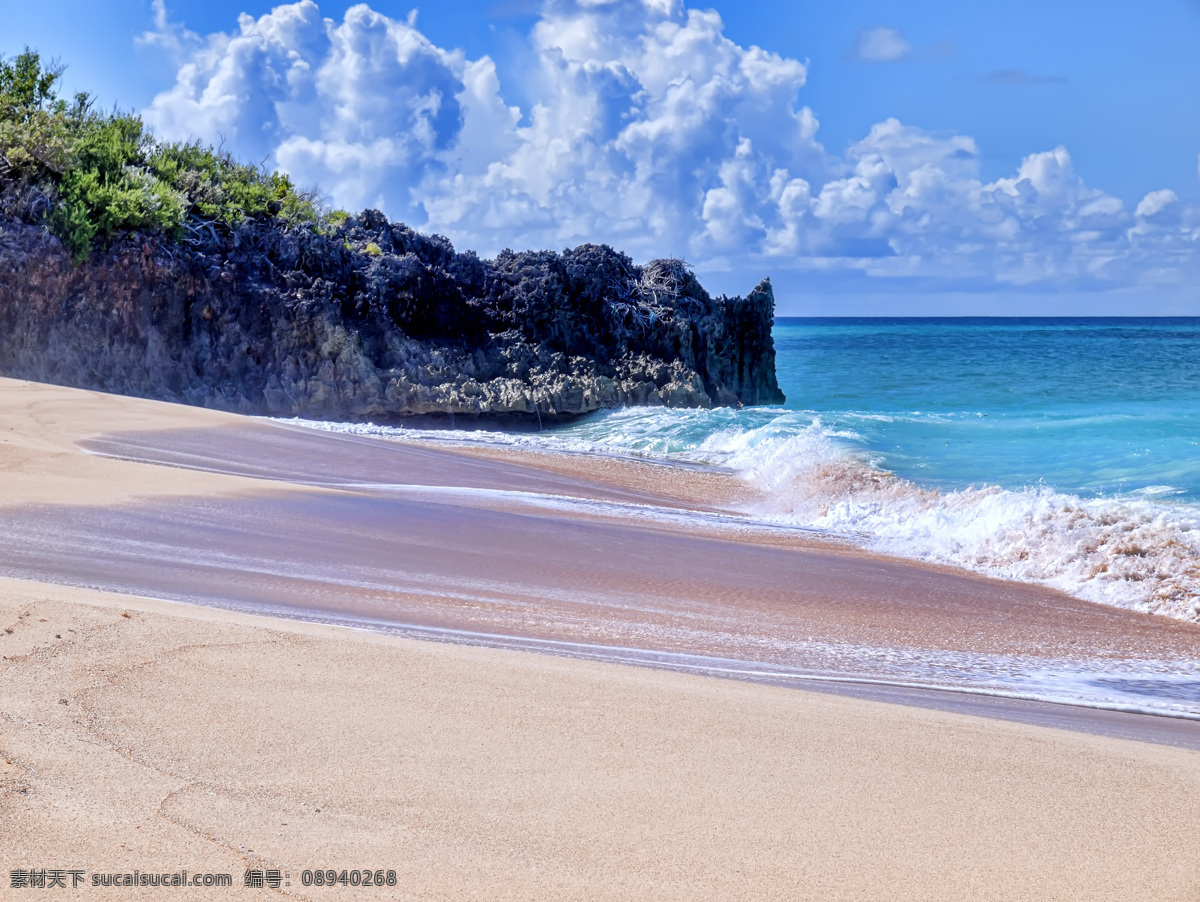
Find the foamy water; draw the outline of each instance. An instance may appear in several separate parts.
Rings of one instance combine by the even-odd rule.
[[[609,412],[540,433],[417,430],[321,424],[319,428],[460,442],[528,446],[564,452],[644,457],[728,468],[764,492],[767,500],[746,513],[770,522],[819,529],[849,536],[875,550],[1055,587],[1087,600],[1200,621],[1200,353],[1200,319],[1015,320],[779,320],[776,324],[777,369],[788,407],[710,410],[633,409]]]
[[[758,511],[765,516],[862,537],[870,548],[898,555],[956,565],[998,577],[1049,585],[1088,600],[1197,620],[1200,610],[1200,511],[1191,505],[1156,502],[1136,497],[1087,499],[1040,485],[1016,491],[993,486],[944,491],[914,484],[876,466],[841,447],[818,418],[799,435],[733,451],[725,460],[770,496]]]
[[[804,662],[793,666],[742,659],[588,642],[576,642],[411,624],[353,616],[346,617],[265,604],[233,604],[235,610],[389,633],[411,638],[552,654],[568,657],[802,687],[815,681],[938,690],[1071,705],[1200,721],[1200,665],[1182,665],[1176,660],[1136,659],[1120,662],[921,651],[841,643],[789,643],[789,651]],[[442,596],[486,604],[492,596],[445,592]]]
[[[954,565],[998,577],[1048,585],[1088,600],[1200,621],[1200,511],[1194,505],[1148,500],[1143,494],[1117,498],[1084,498],[1043,486],[1014,491],[994,486],[948,490],[924,487],[879,467],[853,445],[860,437],[849,430],[829,428],[817,414],[776,409],[703,411],[631,410],[616,411],[554,433],[508,433],[480,430],[436,431],[354,424],[287,421],[328,431],[456,443],[518,446],[569,453],[633,456],[664,462],[702,463],[731,470],[764,493],[766,500],[745,511],[766,522],[816,529],[852,538],[871,549],[904,557]]]

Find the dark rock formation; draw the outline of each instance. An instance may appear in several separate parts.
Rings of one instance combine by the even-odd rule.
[[[457,251],[441,236],[424,236],[369,210],[326,232],[249,223],[227,235],[201,234],[185,244],[128,237],[74,266],[55,238],[29,225],[0,220],[0,375],[175,401],[248,413],[344,420],[385,419],[416,414],[483,414],[568,415],[624,405],[708,406],[783,402],[775,377],[770,282],[765,280],[747,298],[711,298],[680,261],[657,261],[642,268],[605,245],[585,245],[561,253],[504,251],[493,261]]]

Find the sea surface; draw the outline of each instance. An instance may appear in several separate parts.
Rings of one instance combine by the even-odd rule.
[[[571,452],[643,457],[731,469],[766,493],[767,501],[746,512],[758,519],[842,533],[875,550],[1055,587],[1085,599],[1192,620],[1200,619],[1200,318],[783,319],[774,325],[778,377],[788,400],[784,406],[710,410],[628,409],[606,412],[537,433],[466,430],[429,432],[385,427],[314,424],[326,429],[538,447]]]

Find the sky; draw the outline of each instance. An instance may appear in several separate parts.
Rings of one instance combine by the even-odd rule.
[[[489,256],[506,247],[559,249],[590,241],[611,243],[639,261],[665,256],[686,258],[712,292],[744,293],[769,274],[781,315],[1200,315],[1200,0],[966,3],[939,0],[745,3],[666,0],[446,0],[425,6],[379,0],[366,4],[310,0],[275,5],[244,0],[46,0],[37,4],[0,0],[0,55],[31,47],[66,64],[64,88],[90,91],[101,105],[138,111],[160,139],[209,141],[319,190],[331,207],[371,208]]]

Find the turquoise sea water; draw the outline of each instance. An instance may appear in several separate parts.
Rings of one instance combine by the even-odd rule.
[[[849,445],[861,449],[887,469],[921,484],[952,488],[993,483],[1013,490],[1041,484],[1089,497],[1131,494],[1200,501],[1200,318],[1179,319],[1014,319],[778,320],[775,329],[779,378],[791,409],[819,412],[827,425],[856,433]]]
[[[460,441],[540,446],[569,452],[632,455],[728,467],[762,490],[766,500],[745,512],[754,517],[847,535],[878,551],[959,566],[1002,577],[1051,585],[1091,600],[1200,620],[1200,319],[1013,319],[779,319],[774,326],[778,377],[788,401],[783,407],[704,410],[630,409],[607,412],[533,435],[462,430],[452,435]],[[395,432],[385,427],[344,427],[358,431]]]

